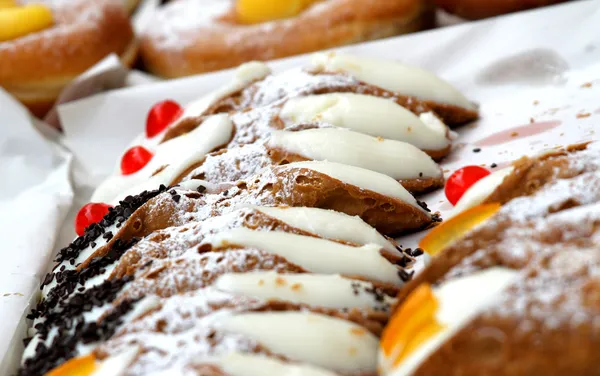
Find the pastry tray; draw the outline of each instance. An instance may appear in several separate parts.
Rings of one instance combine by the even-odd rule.
[[[452,153],[441,164],[447,174],[462,166],[475,164],[497,169],[524,155],[531,155],[553,147],[596,139],[595,128],[600,122],[600,59],[600,0],[578,2],[396,38],[351,46],[336,50],[358,54],[397,60],[429,69],[452,83],[468,97],[480,104],[481,121],[458,128]],[[0,375],[11,374],[18,363],[27,326],[25,317],[36,297],[40,280],[48,269],[52,255],[74,238],[73,223],[74,212],[87,201],[92,189],[115,168],[115,163],[134,137],[143,130],[148,109],[156,102],[169,98],[186,103],[218,87],[231,76],[231,70],[114,90],[58,106],[58,112],[65,134],[59,135],[42,126],[42,134],[30,125],[35,121],[0,89],[0,112],[3,122],[11,125],[0,129],[0,139],[28,143],[27,154],[18,156],[10,150],[0,150],[0,173],[19,175],[20,181],[0,190],[0,227],[6,243],[0,273]],[[446,215],[451,208],[441,190],[423,197],[431,209]],[[306,64],[308,57],[302,56],[270,63],[275,71]],[[419,233],[400,239],[403,246],[413,246],[423,234]],[[96,85],[102,85],[103,75],[98,75]],[[22,190],[15,194],[14,186]]]

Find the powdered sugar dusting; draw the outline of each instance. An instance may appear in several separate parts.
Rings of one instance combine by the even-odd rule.
[[[104,17],[104,13],[102,8],[98,3],[82,0],[27,0],[23,3],[42,3],[47,5],[51,8],[55,21],[55,25],[47,29],[18,38],[18,39],[0,43],[0,52],[32,47],[34,46],[31,42],[41,40],[44,47],[55,46],[51,49],[47,49],[50,56],[53,52],[63,54],[65,50],[69,51],[69,40],[66,36],[88,29],[92,30],[98,28],[98,22],[102,21]],[[48,59],[43,62],[51,65],[54,59]],[[60,44],[60,48],[56,48],[57,44]],[[72,53],[77,52],[72,49]]]
[[[233,4],[233,0],[181,0],[172,2],[163,7],[156,12],[153,19],[149,24],[150,26],[144,32],[156,43],[159,48],[176,49],[181,49],[189,45],[193,42],[192,36],[198,29],[212,25],[232,8]]]
[[[486,314],[498,315],[523,320],[522,331],[535,330],[554,330],[567,327],[573,328],[591,322],[598,313],[594,304],[595,284],[600,276],[600,231],[600,192],[589,185],[600,184],[598,173],[586,173],[572,179],[560,180],[529,198],[520,198],[508,204],[512,207],[532,208],[536,215],[518,215],[512,225],[502,230],[498,237],[499,241],[473,253],[450,271],[445,278],[472,273],[478,269],[500,263],[521,270],[520,278],[506,291]],[[570,197],[574,197],[582,205],[555,212],[549,210]],[[513,209],[503,214],[515,213]],[[494,223],[486,225],[493,227]]]
[[[265,303],[248,298],[228,294],[211,289],[203,289],[162,300],[161,308],[130,324],[119,332],[108,342],[99,348],[99,352],[110,355],[120,353],[124,349],[133,345],[142,346],[144,350],[132,366],[129,373],[143,375],[158,373],[167,369],[175,374],[182,373],[189,365],[211,356],[238,351],[248,352],[259,348],[255,342],[234,333],[224,333],[215,331],[223,317],[243,311],[257,308]]]
[[[251,106],[263,106],[275,103],[284,98],[289,98],[321,91],[324,90],[332,90],[338,88],[356,87],[360,82],[350,76],[339,74],[312,74],[303,70],[302,68],[294,68],[276,75],[269,76],[262,81],[255,83],[242,99],[242,105],[246,107]]]
[[[203,164],[185,177],[184,180],[195,178],[201,179],[216,183],[227,182],[233,182],[256,174],[263,168],[272,164],[265,147],[260,144],[250,144],[237,147],[229,148],[226,152],[208,155]]]
[[[514,318],[518,320],[533,320],[547,330],[575,328],[585,323],[589,323],[598,313],[592,302],[593,297],[592,286],[600,276],[600,254],[596,247],[591,248],[571,247],[564,245],[555,246],[545,245],[545,249],[539,253],[535,257],[523,271],[519,279],[500,298],[490,310],[491,313]],[[532,329],[540,327],[532,325]]]

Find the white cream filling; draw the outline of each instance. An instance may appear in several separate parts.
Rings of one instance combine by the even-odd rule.
[[[208,94],[188,104],[184,107],[183,114],[174,122],[158,134],[151,138],[146,137],[145,133],[139,135],[129,146],[140,145],[146,147],[149,151],[154,151],[169,130],[176,127],[185,119],[203,115],[208,109],[218,101],[235,93],[245,88],[254,82],[263,79],[271,73],[270,69],[265,63],[253,61],[241,65],[233,71],[233,76],[231,80],[223,86]]]
[[[268,147],[277,148],[315,160],[337,162],[370,170],[384,174],[396,180],[435,177],[440,177],[442,173],[440,168],[427,154],[410,144],[403,142],[374,137],[343,129],[333,128],[323,128],[298,131],[273,131],[267,142]]]
[[[190,166],[203,160],[206,154],[218,147],[227,144],[232,136],[234,127],[228,115],[221,114],[209,117],[199,126],[189,133],[164,142],[157,147],[151,160],[138,172],[128,175],[121,174],[110,177],[97,188],[92,197],[91,202],[102,202],[116,204],[126,196],[138,194],[142,191],[156,189],[162,184],[169,185]]]
[[[478,314],[496,300],[499,294],[513,282],[518,274],[518,271],[502,267],[493,267],[464,277],[451,280],[434,289],[434,294],[438,301],[439,305],[435,318],[444,328],[422,344],[395,368],[391,368],[392,361],[383,357],[380,352],[380,365],[384,375],[397,376],[407,376],[413,374],[424,361],[438,348],[472,320]],[[396,349],[397,353],[402,349]]]
[[[475,110],[474,105],[454,87],[429,71],[397,62],[388,60],[331,53],[317,53],[312,58],[309,69],[319,71],[346,73],[363,82],[391,91],[410,96],[414,96],[424,100],[429,100]]]
[[[214,361],[227,375],[234,376],[332,376],[337,376],[337,374],[321,368],[306,364],[297,364],[284,362],[275,358],[270,358],[265,356],[252,354],[247,354],[235,352],[224,356],[219,359]]]
[[[217,289],[235,294],[253,297],[266,300],[271,300],[275,299],[314,306],[338,309],[348,308],[387,309],[395,303],[395,299],[386,295],[380,302],[372,293],[367,292],[373,290],[373,285],[367,282],[348,279],[338,275],[306,274],[279,274],[272,271],[266,272],[234,273],[222,275],[215,281],[214,285]]]
[[[446,137],[448,128],[433,114],[428,113],[417,116],[411,112],[389,99],[367,95],[350,93],[333,93],[293,98],[287,101],[282,108],[280,115],[281,119],[287,123],[313,122],[318,121],[332,124],[339,127],[346,128],[362,133],[377,137],[406,142],[424,150],[440,150],[449,146],[450,140]]]
[[[232,80],[225,85],[211,93],[187,105],[182,118],[199,116],[203,114],[207,109],[218,101],[235,93],[245,88],[254,82],[263,79],[271,73],[271,69],[264,63],[256,61],[252,61],[243,64],[236,68]]]
[[[281,232],[254,231],[246,228],[237,228],[219,233],[209,240],[213,247],[222,247],[232,245],[237,245],[262,250],[282,257],[292,263],[302,267],[309,271],[316,273],[328,274],[337,273],[350,276],[363,276],[369,279],[401,285],[402,283],[395,266],[381,255],[381,246],[371,244],[360,247],[349,246],[323,239]]]
[[[253,312],[232,315],[221,320],[219,324],[224,330],[240,334],[257,341],[276,353],[295,361],[305,362],[329,369],[339,371],[354,372],[358,371],[375,372],[376,368],[378,339],[374,335],[358,325],[348,321],[310,312]]]
[[[177,186],[181,189],[186,190],[197,191],[198,187],[202,186],[206,188],[206,192],[214,192],[218,191],[218,185],[204,180],[198,179],[191,179],[180,182]]]
[[[419,115],[419,118],[424,125],[432,132],[433,132],[437,135],[443,135],[446,142],[446,146],[450,146],[450,140],[452,140],[451,134],[456,135],[456,133],[450,131],[448,127],[443,123],[441,119],[436,116],[433,112],[427,112]]]
[[[483,202],[495,191],[497,187],[501,185],[505,178],[507,176],[512,173],[514,167],[508,167],[497,171],[483,178],[476,182],[467,190],[456,204],[450,216],[454,216],[466,210],[476,206]]]
[[[386,196],[400,200],[426,213],[417,203],[414,197],[397,181],[390,177],[380,173],[359,167],[326,161],[307,161],[303,162],[296,162],[285,165],[282,167],[291,169],[296,168],[302,168],[316,171],[324,174],[348,184]]]
[[[325,238],[346,241],[361,245],[368,244],[376,244],[389,251],[395,253],[399,251],[375,229],[366,223],[358,216],[352,216],[336,211],[316,208],[298,207],[255,207],[255,209],[269,216],[279,220],[291,226]]]

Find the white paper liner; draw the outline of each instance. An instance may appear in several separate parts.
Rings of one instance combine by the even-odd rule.
[[[429,69],[453,83],[469,97],[481,103],[482,120],[475,125],[460,128],[456,148],[443,166],[448,172],[468,164],[486,164],[507,162],[526,154],[533,154],[545,148],[594,138],[594,125],[600,122],[600,104],[594,99],[600,97],[600,66],[593,66],[600,58],[599,23],[600,9],[598,0],[580,2],[393,39],[353,46],[341,49],[352,53],[396,59]],[[28,304],[34,299],[43,273],[47,269],[55,238],[58,248],[68,244],[74,236],[72,221],[75,213],[87,200],[92,190],[114,167],[133,138],[143,131],[147,111],[157,101],[172,98],[184,104],[218,87],[231,76],[230,70],[211,74],[112,91],[61,105],[58,110],[65,132],[62,142],[74,156],[73,168],[69,169],[69,156],[52,143],[44,143],[39,134],[34,131],[27,113],[0,91],[0,142],[9,147],[0,149],[0,172],[14,180],[0,187],[0,223],[5,233],[5,258],[0,265],[0,346],[0,374],[10,374],[18,363]],[[529,123],[531,117],[536,121],[561,121],[560,125],[543,133],[499,145],[482,147],[481,153],[473,153],[473,143],[492,133]],[[116,80],[111,87],[148,82],[154,79],[144,74],[124,75],[114,61],[98,72],[91,87],[107,78]],[[445,212],[450,208],[440,191],[425,197],[431,208]],[[296,57],[271,64],[277,71],[304,64],[307,57]],[[413,246],[422,234],[402,238],[403,246]],[[29,204],[17,206],[17,197]],[[56,138],[56,134],[46,130],[48,138]],[[589,81],[592,87],[580,87]],[[69,170],[74,187],[69,183]]]
[[[13,371],[22,350],[22,340],[26,332],[24,317],[30,309],[30,305],[39,290],[40,280],[44,275],[50,262],[57,233],[71,204],[73,196],[69,178],[71,156],[58,146],[42,136],[32,125],[33,119],[25,109],[0,88],[0,112],[1,116],[0,137],[0,176],[4,177],[3,183],[0,187],[0,237],[3,241],[2,261],[0,265],[0,336],[0,375],[8,375]]]

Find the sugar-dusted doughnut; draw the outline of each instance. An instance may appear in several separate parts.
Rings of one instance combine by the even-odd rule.
[[[437,5],[449,12],[468,19],[477,19],[502,15],[507,13],[520,11],[559,3],[563,2],[568,0],[521,0],[517,1],[495,0],[488,0],[484,1],[478,0],[433,0]]]
[[[61,91],[70,81],[110,53],[117,53],[125,64],[132,64],[137,51],[137,47],[129,19],[121,3],[111,0],[78,0],[70,1],[50,0],[27,1],[34,4],[16,4],[8,8],[0,8],[0,85],[26,105],[34,114],[41,116],[50,108]]]
[[[232,67],[251,60],[266,60],[330,48],[338,46],[420,30],[427,22],[429,11],[427,2],[420,0],[344,0],[304,1],[224,0],[180,0],[168,4],[158,11],[150,27],[142,35],[141,52],[147,67],[155,74],[167,77],[176,77]]]

